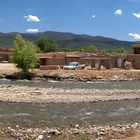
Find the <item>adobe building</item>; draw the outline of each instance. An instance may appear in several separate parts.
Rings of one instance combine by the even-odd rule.
[[[133,45],[133,53],[131,54],[127,54],[126,56],[126,60],[132,63],[133,67],[136,69],[140,69],[140,44],[135,44],[137,45]]]
[[[66,64],[66,54],[63,52],[57,52],[55,53],[43,53],[39,55],[39,59],[40,67],[41,70],[50,69],[58,69],[64,67],[62,66]]]
[[[12,49],[8,48],[0,48],[0,62],[7,61],[7,62],[11,62],[12,60]]]
[[[114,55],[104,54],[96,54],[92,55],[81,58],[83,60],[85,60],[85,64],[88,60],[90,67],[91,65],[91,68],[97,69],[101,69],[101,68],[105,69],[109,69],[117,66],[116,59],[118,58]]]
[[[52,53],[48,53],[40,54],[39,58],[40,62],[40,69],[56,69],[63,68],[63,66],[68,64],[70,62],[79,62],[79,64],[85,64],[86,66],[90,66],[91,68],[100,69],[102,67],[106,69],[109,69],[117,66],[116,59],[118,58],[114,55],[110,55],[102,53],[102,54],[89,53],[77,52],[56,52]]]
[[[65,60],[66,54],[62,52],[58,52],[56,53],[43,53],[39,55],[40,65],[64,65],[66,63]]]

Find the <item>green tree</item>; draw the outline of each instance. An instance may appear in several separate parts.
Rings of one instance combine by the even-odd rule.
[[[24,40],[22,37],[23,36],[17,35],[14,43],[13,56],[13,61],[16,65],[16,67],[21,69],[25,77],[27,73],[28,75],[29,69],[35,68],[37,66],[38,62],[38,51],[39,51],[38,49],[32,42]]]
[[[88,45],[86,46],[81,47],[80,46],[79,51],[86,52],[95,52],[97,50],[96,46],[92,45]]]
[[[127,53],[127,50],[125,48],[121,47],[122,48],[119,48],[115,51],[118,53]]]
[[[41,38],[37,41],[37,46],[39,47],[42,52],[53,52],[61,50],[60,49],[59,45],[53,41],[52,40],[48,40]]]
[[[71,52],[73,50],[70,48],[61,48],[61,51],[66,52]]]

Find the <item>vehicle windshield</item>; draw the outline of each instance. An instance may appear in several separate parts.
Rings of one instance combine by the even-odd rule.
[[[72,63],[67,64],[70,66],[75,66],[77,64],[70,62]]]

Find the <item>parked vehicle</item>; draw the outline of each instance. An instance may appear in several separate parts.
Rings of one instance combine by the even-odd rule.
[[[85,68],[85,64],[80,64],[77,62],[70,62],[69,64],[64,66],[64,69],[67,70],[71,70],[80,69],[84,69]]]

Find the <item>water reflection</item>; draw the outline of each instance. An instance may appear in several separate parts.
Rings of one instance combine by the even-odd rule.
[[[127,101],[118,101],[106,102],[88,103],[68,104],[42,104],[44,105],[36,104],[28,104],[0,103],[0,122],[4,124],[4,125],[15,124],[19,124],[25,126],[39,126],[37,127],[46,126],[54,126],[67,125],[80,123],[85,124],[112,124],[121,122],[122,123],[140,121],[140,100],[133,100],[129,101],[125,100]]]

